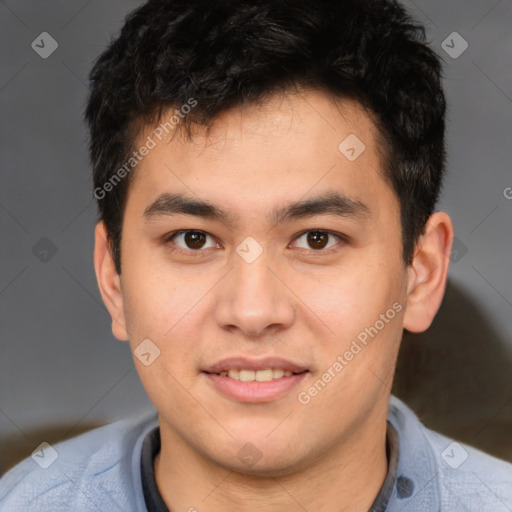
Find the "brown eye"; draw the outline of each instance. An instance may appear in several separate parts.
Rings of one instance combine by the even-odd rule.
[[[184,234],[184,240],[188,248],[193,249],[198,249],[202,248],[204,244],[206,239],[206,235],[204,233],[196,231],[189,231]]]
[[[312,231],[307,234],[307,241],[309,245],[312,249],[323,249],[327,245],[329,236],[327,233],[316,231]]]
[[[219,244],[215,242],[212,236],[204,232],[196,230],[181,230],[167,237],[166,238],[166,242],[174,245],[177,251],[204,252],[204,249],[215,248],[220,248]]]
[[[295,239],[294,244],[298,247],[302,249],[324,252],[322,250],[331,248],[339,243],[340,241],[344,242],[347,240],[343,236],[329,231],[320,230],[312,230],[303,233]]]

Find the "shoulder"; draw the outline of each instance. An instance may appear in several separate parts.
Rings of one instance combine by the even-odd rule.
[[[398,477],[398,486],[403,475],[410,484],[409,488],[416,488],[416,492],[404,497],[411,500],[407,510],[476,510],[483,512],[512,511],[512,464],[492,456],[468,445],[428,429],[418,418],[412,410],[396,397],[391,396],[388,418],[398,432],[400,449]],[[430,507],[422,507],[425,502],[430,503]],[[418,505],[418,509],[414,504],[414,500]]]
[[[139,464],[142,441],[147,432],[158,425],[156,413],[152,411],[142,415],[115,422],[52,446],[46,445],[6,473],[0,480],[0,512],[27,512],[71,510],[78,512],[105,510],[117,511],[146,510],[137,505],[144,502],[141,493]]]

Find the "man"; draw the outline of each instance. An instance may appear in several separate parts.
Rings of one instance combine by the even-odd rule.
[[[158,415],[117,422],[55,446],[59,458],[45,470],[25,460],[0,480],[0,511],[36,510],[239,511],[503,511],[512,509],[512,465],[428,430],[390,390],[403,329],[418,333],[428,328],[440,306],[445,288],[454,229],[447,214],[434,211],[444,172],[444,102],[438,58],[423,41],[423,30],[412,22],[400,5],[391,1],[150,1],[129,15],[121,33],[95,64],[86,115],[91,135],[90,147],[100,219],[96,227],[94,263],[100,291],[111,316],[114,336],[129,342],[141,380]]]

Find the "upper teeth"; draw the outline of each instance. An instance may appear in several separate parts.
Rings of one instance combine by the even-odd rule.
[[[219,375],[246,382],[256,381],[261,382],[269,381],[276,379],[293,375],[293,372],[289,371],[285,371],[282,369],[267,369],[255,371],[253,370],[239,370],[231,369],[233,370],[219,372]]]

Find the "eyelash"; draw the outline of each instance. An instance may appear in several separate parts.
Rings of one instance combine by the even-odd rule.
[[[336,232],[323,229],[310,229],[301,232],[294,237],[293,242],[299,239],[304,235],[310,233],[316,233],[327,234],[339,238],[344,245],[349,240],[347,236]],[[213,238],[213,236],[206,232],[199,230],[188,229],[184,230],[180,230],[172,232],[166,235],[163,240],[166,245],[179,235],[190,232],[200,233]],[[197,257],[201,257],[205,251],[205,249],[184,249],[174,246],[176,247],[169,247],[170,251],[174,253],[184,254],[190,256]],[[309,252],[313,254],[329,254],[336,251],[335,246],[324,249],[310,249]]]

